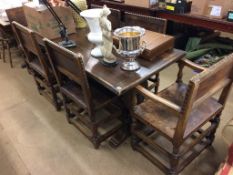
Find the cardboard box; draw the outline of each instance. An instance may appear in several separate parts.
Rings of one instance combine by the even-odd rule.
[[[198,15],[204,15],[208,5],[209,1],[210,0],[192,0],[191,13],[191,14]]]
[[[124,0],[125,4],[135,6],[143,7],[147,8],[151,8],[157,5],[157,0],[125,0],[125,2]]]
[[[14,8],[6,9],[6,13],[9,20],[9,22],[11,22],[15,21],[25,26],[27,26],[27,23],[24,12],[23,7],[18,7]]]
[[[28,27],[35,31],[39,33],[43,36],[48,38],[51,39],[59,38],[60,36],[58,24],[54,17],[53,16],[47,8],[40,8],[36,7],[31,3],[27,3],[29,4],[24,5],[24,11],[27,22],[28,23]],[[68,35],[76,32],[76,28],[74,20],[72,15],[72,11],[68,8],[64,7],[53,7],[54,10],[61,19],[66,27],[68,31]]]
[[[222,19],[222,18],[226,17],[227,14],[229,10],[233,9],[233,0],[209,0],[207,7],[207,8],[204,15],[210,17]]]

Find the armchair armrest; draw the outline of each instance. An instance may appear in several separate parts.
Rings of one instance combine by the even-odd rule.
[[[181,109],[181,107],[172,102],[157,95],[148,90],[147,89],[140,85],[139,85],[135,88],[137,89],[135,90],[144,96],[155,102],[161,103],[162,104],[166,106],[172,110],[176,113],[180,113]]]
[[[184,65],[194,70],[199,71],[201,72],[206,70],[207,69],[203,67],[196,64],[189,60],[185,58],[182,59],[177,62],[179,62]]]

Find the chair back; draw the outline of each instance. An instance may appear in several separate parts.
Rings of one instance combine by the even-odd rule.
[[[39,62],[40,65],[45,72],[46,76],[45,78],[48,78],[49,73],[48,68],[48,66],[46,62],[47,57],[46,56],[42,51],[41,46],[39,43],[42,43],[42,35],[41,37],[38,33],[34,32],[30,29],[14,21],[13,23],[12,21],[12,25],[18,40],[20,43],[21,47],[23,50],[27,59],[28,63],[29,64],[37,59],[36,62]]]
[[[37,47],[35,46],[35,42],[33,42],[33,38],[31,37],[33,32],[32,30],[22,25],[17,22],[13,22],[12,25],[19,41],[21,45],[21,46],[24,51],[26,55],[27,56],[28,56],[27,52],[31,52],[36,55],[38,54]]]
[[[109,16],[109,20],[110,20],[112,24],[112,28],[113,30],[118,28],[121,27],[121,11],[116,9],[112,9],[111,7],[110,11],[111,9],[111,14]]]
[[[193,77],[190,81],[190,86],[192,87],[193,91],[192,95],[194,96],[193,99],[193,103],[194,107],[195,107],[201,104],[202,102],[216,94],[218,92],[222,90],[232,84],[233,78],[233,54],[232,54],[228,56],[227,56],[221,61],[209,68]],[[225,101],[218,101],[223,105],[224,105]]]
[[[126,26],[139,26],[144,28],[148,30],[160,33],[166,33],[167,23],[167,21],[168,20],[155,17],[138,14],[127,12],[125,12],[123,16],[123,25]]]
[[[203,102],[217,94],[219,92],[221,92],[219,96],[218,103],[222,105],[224,107],[232,85],[233,79],[233,54],[227,56],[222,60],[211,67],[196,75],[189,81],[188,89],[186,95],[183,106],[182,105],[181,116],[177,128],[179,127],[183,135],[188,119],[189,121],[190,114],[195,108],[203,104]]]
[[[109,21],[110,20],[112,24],[112,30],[116,29],[117,28],[121,27],[121,11],[119,10],[110,8],[111,12],[111,13],[108,17]],[[103,8],[102,6],[96,5],[95,4],[91,4],[91,8]]]
[[[83,57],[81,54],[77,54],[70,51],[49,40],[50,39],[44,39],[45,46],[48,57],[50,63],[54,74],[60,87],[60,88],[64,87],[71,82],[75,84],[75,86],[81,89],[81,93],[84,98],[84,101],[90,115],[91,111],[91,94],[87,77],[85,70],[83,61]]]
[[[18,39],[14,30],[14,27],[12,26],[12,22],[15,21],[24,26],[27,26],[27,23],[23,8],[24,7],[18,7],[14,8],[6,9],[6,13],[10,23],[11,23],[12,30],[14,34],[14,37],[17,43],[17,47],[18,46],[20,45],[20,41]]]

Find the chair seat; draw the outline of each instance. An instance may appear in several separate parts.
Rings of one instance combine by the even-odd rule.
[[[41,65],[38,59],[34,59],[31,63],[30,61],[30,67],[34,70],[44,78],[46,77],[46,73],[42,66]],[[55,78],[51,69],[49,69],[49,75],[48,75],[50,78],[50,83],[55,84],[57,84],[57,82]]]
[[[111,102],[115,95],[103,87],[102,87],[96,83],[90,83],[90,85],[92,96],[92,100],[94,107],[94,109],[98,110],[102,106]],[[81,89],[78,85],[70,81],[70,82],[65,85],[64,84],[61,88],[61,92],[65,94],[69,97],[74,101],[79,104],[84,108],[87,108],[86,103],[84,99],[83,93]]]
[[[178,116],[175,115],[173,111],[170,110],[165,106],[159,103],[154,102],[151,100],[145,100],[144,102],[134,107],[134,111],[135,117],[144,123],[148,124],[157,130],[163,133],[167,138],[171,140],[174,136],[178,120]],[[213,98],[209,98],[199,106],[192,110],[187,125],[184,136],[184,140],[186,138],[200,126],[211,118],[222,109],[222,105],[221,105]],[[186,91],[187,93],[187,85],[180,83],[174,83],[174,84],[160,92],[159,91],[158,95],[180,106],[182,106],[185,96]]]
[[[46,74],[40,63],[38,59],[33,59],[32,63],[31,61],[30,63],[30,67],[42,76],[45,77],[46,75]]]

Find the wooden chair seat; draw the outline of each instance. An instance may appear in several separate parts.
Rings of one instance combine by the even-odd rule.
[[[34,60],[30,62],[30,66],[31,68],[42,76],[45,77],[46,75],[46,74],[40,63],[38,59],[34,59]]]
[[[48,69],[49,73],[49,75],[47,75],[43,68],[37,59],[33,60],[29,65],[30,65],[30,69],[34,70],[30,73],[36,74],[38,75],[34,75],[36,80],[40,82],[42,86],[46,86],[43,88],[42,89],[50,88],[50,86],[54,86],[52,87],[57,88],[53,90],[57,93],[59,93],[59,90],[57,90],[58,84],[57,86],[57,81],[53,74],[51,69]],[[49,82],[44,78],[47,76],[49,76]],[[61,101],[59,100],[58,100],[59,102]],[[51,101],[53,100],[48,100]]]
[[[100,87],[93,83],[93,84],[94,85],[90,84],[91,91],[93,95],[92,97],[93,103],[93,108],[97,110],[99,107],[112,101],[112,98],[114,98],[114,95],[110,92],[106,90],[102,90],[104,89]],[[84,97],[81,87],[77,86],[77,84],[70,82],[61,87],[61,92],[65,94],[72,99],[72,100],[81,105],[81,107],[86,108],[87,108]]]
[[[178,118],[174,113],[174,112],[170,110],[165,106],[161,104],[156,103],[151,100],[147,100],[139,105],[135,106],[134,111],[138,119],[145,124],[150,125],[164,134],[168,139],[172,140],[174,136],[176,127],[177,126]],[[197,128],[201,126],[201,124],[208,120],[215,115],[218,111],[222,109],[222,105],[220,105],[214,98],[209,98],[201,105],[191,112],[187,126],[185,131],[184,138],[186,138]],[[185,94],[187,91],[187,85],[180,83],[175,83],[166,89],[158,93],[158,95],[178,105],[183,104],[185,98]]]

